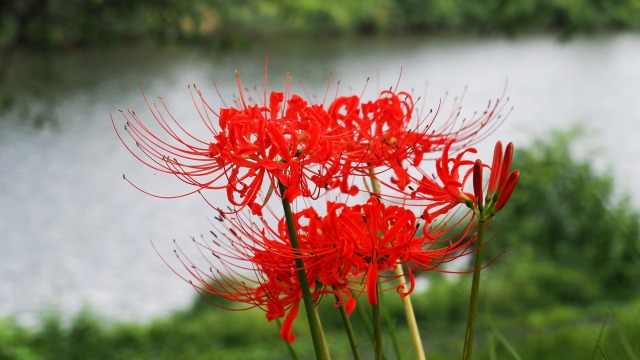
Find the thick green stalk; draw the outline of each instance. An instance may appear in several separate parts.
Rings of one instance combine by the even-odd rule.
[[[306,312],[313,341],[316,358],[326,360],[330,359],[330,355],[319,317],[312,300],[309,284],[304,267],[304,263],[300,255],[300,248],[298,240],[297,232],[290,204],[284,197],[282,202],[288,230],[291,246],[294,251],[296,267]],[[283,184],[279,183],[279,189],[281,194],[286,193],[286,188]]]
[[[469,311],[468,316],[465,340],[463,354],[463,360],[472,360],[472,354],[474,337],[475,325],[477,314],[477,306],[480,284],[480,279],[482,264],[482,254],[486,221],[482,217],[479,221],[478,234],[475,256],[474,269],[470,299]]]
[[[421,339],[411,300],[409,295],[405,295],[407,296],[401,297],[404,307],[407,324],[411,337],[414,350],[415,351],[417,360],[426,360],[426,358]],[[398,264],[395,271],[395,275],[398,277],[398,281],[403,288],[402,292],[407,292],[407,286],[402,265]]]

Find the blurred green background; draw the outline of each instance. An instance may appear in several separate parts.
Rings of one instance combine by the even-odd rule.
[[[456,33],[469,34],[515,34],[525,32],[550,32],[566,34],[640,28],[640,0],[605,1],[601,0],[524,0],[516,1],[494,0],[435,0],[431,1],[409,0],[362,0],[350,1],[328,0],[241,0],[235,1],[201,0],[182,1],[176,0],[144,0],[136,1],[114,0],[36,0],[10,1],[1,2],[0,43],[7,52],[18,46],[40,50],[44,47],[69,50],[81,47],[109,46],[140,42],[178,43],[199,42],[212,46],[238,46],[244,42],[267,37],[327,35],[417,34],[421,33],[436,34]]]
[[[501,257],[483,272],[476,359],[640,359],[640,213],[626,195],[616,190],[614,178],[570,151],[573,143],[585,137],[580,128],[547,134],[517,150],[513,163],[522,175],[518,188],[493,228],[498,230],[495,241],[487,247],[487,258]],[[222,52],[246,49],[263,40],[296,39],[430,36],[434,37],[517,36],[543,33],[569,42],[574,37],[640,29],[640,0],[607,1],[603,0],[481,0],[380,0],[362,1],[314,0],[232,1],[198,0],[191,1],[59,0],[0,1],[0,81],[3,113],[30,105],[21,94],[5,84],[21,55],[46,58],[91,49],[145,46],[194,46]],[[43,316],[37,326],[26,326],[11,316],[0,320],[0,359],[288,359],[286,344],[279,340],[277,324],[267,322],[261,311],[233,312],[213,308],[195,295],[192,307],[146,322],[112,321],[87,309],[69,320],[54,311]],[[412,295],[429,359],[449,359],[461,356],[470,278],[428,274],[430,286]],[[329,300],[322,303],[322,316],[336,359],[349,358],[348,342]],[[397,328],[405,359],[413,358],[401,306],[395,294],[386,294],[384,302],[389,322],[386,326]],[[296,329],[299,339],[293,346],[303,359],[312,357],[312,347],[301,313]],[[33,116],[33,111],[20,114],[20,119],[40,125],[49,121],[49,113]],[[353,316],[365,354],[370,344],[359,317]],[[390,348],[388,358],[396,358]],[[56,121],[64,127],[64,118]]]

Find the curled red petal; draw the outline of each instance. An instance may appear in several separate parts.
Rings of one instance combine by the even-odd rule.
[[[289,343],[293,343],[296,339],[295,335],[293,331],[293,324],[298,314],[300,301],[299,300],[293,304],[293,305],[282,324],[281,328],[280,333],[281,338],[289,342]]]

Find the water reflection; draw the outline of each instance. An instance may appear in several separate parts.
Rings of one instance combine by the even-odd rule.
[[[0,315],[14,313],[23,321],[33,321],[41,309],[52,305],[71,315],[87,304],[98,313],[122,319],[146,319],[189,304],[194,292],[171,273],[152,249],[151,240],[163,254],[170,254],[171,239],[183,240],[209,231],[210,210],[198,197],[167,201],[146,197],[122,180],[122,174],[164,193],[180,192],[176,181],[153,173],[135,161],[117,140],[109,116],[119,116],[118,109],[132,109],[148,119],[139,87],[152,99],[162,94],[175,116],[185,123],[198,120],[186,86],[196,82],[213,105],[218,102],[213,80],[227,101],[235,88],[234,68],[239,68],[245,85],[262,84],[265,54],[270,53],[269,86],[281,90],[288,72],[300,90],[299,78],[310,96],[324,97],[330,73],[339,81],[340,92],[373,93],[396,84],[422,95],[426,107],[434,107],[447,90],[452,98],[468,86],[463,113],[485,108],[487,100],[499,97],[505,86],[515,109],[503,127],[491,137],[514,141],[521,146],[555,128],[566,128],[575,123],[585,125],[590,136],[575,148],[585,156],[594,151],[601,152],[598,163],[602,171],[611,169],[621,188],[630,191],[636,204],[640,204],[640,189],[631,188],[633,178],[640,176],[640,167],[634,166],[640,131],[640,64],[640,35],[624,34],[559,43],[550,38],[531,38],[514,41],[498,39],[428,40],[418,38],[354,40],[317,43],[308,42],[257,44],[253,50],[222,55],[191,49],[133,49],[54,56],[51,78],[42,77],[27,60],[21,62],[8,84],[33,108],[52,116],[55,121],[37,129],[25,124],[19,110],[4,115],[0,124],[0,163],[4,170],[0,175],[0,240],[4,250],[0,254]],[[53,97],[29,94],[21,85],[28,76]],[[490,155],[491,140],[480,149]],[[339,84],[334,80],[331,97]]]

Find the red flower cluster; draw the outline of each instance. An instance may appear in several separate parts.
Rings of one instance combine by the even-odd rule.
[[[323,190],[338,188],[343,192],[354,195],[361,189],[353,183],[353,175],[367,176],[392,169],[391,186],[403,192],[412,180],[408,169],[419,167],[425,155],[442,150],[460,149],[484,130],[490,131],[493,127],[492,120],[500,121],[498,115],[501,105],[498,100],[479,116],[465,121],[459,129],[452,130],[454,116],[436,129],[435,116],[413,123],[414,103],[409,93],[385,91],[376,100],[362,103],[357,96],[337,97],[326,110],[322,104],[310,104],[298,95],[273,91],[263,105],[246,103],[239,77],[237,73],[239,94],[238,107],[221,108],[217,113],[206,102],[197,88],[196,93],[204,108],[198,113],[212,136],[207,139],[200,139],[186,130],[170,113],[162,98],[160,100],[167,115],[146,99],[147,106],[160,128],[168,136],[164,137],[145,125],[135,112],[123,113],[126,123],[124,128],[138,149],[129,146],[115,127],[121,141],[134,156],[156,171],[172,174],[196,188],[180,196],[188,195],[204,189],[225,189],[230,203],[237,211],[248,205],[255,214],[260,215],[263,205],[256,201],[266,177],[270,187],[277,189],[281,183],[287,192],[279,195],[291,202],[298,197],[318,198]],[[211,116],[218,118],[217,125],[212,122]]]
[[[210,263],[209,271],[201,271],[182,251],[178,255],[190,277],[182,277],[201,292],[216,295],[223,299],[264,308],[268,319],[285,317],[282,333],[283,338],[293,341],[291,326],[297,315],[302,294],[297,276],[296,257],[304,258],[304,268],[314,299],[320,299],[322,295],[331,293],[342,299],[337,305],[345,304],[349,314],[356,305],[354,297],[366,292],[369,304],[376,304],[378,291],[396,289],[403,295],[411,292],[415,284],[415,276],[425,271],[436,270],[439,265],[470,253],[473,239],[471,226],[454,235],[433,232],[433,228],[421,229],[421,220],[410,210],[397,205],[386,206],[373,196],[366,203],[350,206],[344,203],[326,202],[326,216],[320,216],[312,206],[293,214],[300,248],[291,249],[285,218],[281,218],[277,227],[271,228],[263,217],[260,227],[246,213],[238,214],[232,218],[222,213],[217,218],[224,228],[212,233],[214,237],[211,241],[195,241],[204,254],[212,254],[216,261]],[[398,265],[406,268],[410,286],[408,293],[393,281],[398,277],[392,274]],[[249,277],[244,271],[254,272],[258,278]]]
[[[194,136],[171,116],[163,102],[164,112],[146,102],[164,137],[146,125],[134,112],[125,115],[125,129],[137,147],[132,147],[118,134],[131,153],[153,169],[174,175],[195,188],[184,195],[204,190],[225,190],[231,206],[227,212],[217,208],[218,230],[211,241],[195,240],[211,268],[205,270],[180,250],[176,252],[187,273],[181,276],[198,290],[226,300],[264,309],[269,320],[284,317],[281,336],[289,341],[294,341],[292,329],[302,297],[299,273],[304,271],[313,299],[318,302],[324,294],[334,294],[350,313],[356,305],[355,297],[366,293],[369,303],[376,304],[379,291],[394,289],[403,296],[414,290],[415,276],[473,252],[477,219],[487,220],[503,207],[516,185],[520,172],[509,173],[513,148],[510,143],[504,155],[498,142],[492,166],[464,158],[477,151],[467,145],[493,129],[503,105],[499,101],[456,128],[456,114],[437,126],[437,111],[417,120],[413,97],[405,92],[383,91],[376,100],[364,102],[357,96],[338,97],[328,105],[310,103],[289,91],[273,93],[261,104],[247,103],[237,74],[239,94],[235,106],[214,111],[196,89],[195,103],[201,102],[199,113],[211,135],[204,139]],[[274,189],[282,201],[297,204],[297,210],[291,214],[298,243],[294,247],[286,216],[279,215],[267,202]],[[368,192],[366,203],[354,204],[344,201],[313,201],[333,191],[350,195],[359,194],[358,178],[363,180]],[[401,289],[394,271],[400,266],[409,278],[409,289]],[[485,199],[482,178],[484,169],[491,172]],[[435,157],[435,175],[428,175],[423,167]],[[465,216],[453,216],[460,204],[471,209]],[[469,192],[466,185],[471,178],[474,192]],[[270,225],[269,216],[277,219],[277,226]],[[257,223],[251,215],[260,215]]]

